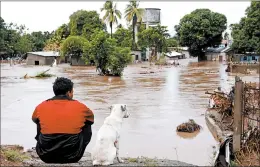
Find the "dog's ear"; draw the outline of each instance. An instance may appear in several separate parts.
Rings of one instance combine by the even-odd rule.
[[[126,111],[126,105],[121,105],[121,109],[122,111]]]
[[[111,111],[113,107],[113,105],[112,105],[109,107],[110,111]]]

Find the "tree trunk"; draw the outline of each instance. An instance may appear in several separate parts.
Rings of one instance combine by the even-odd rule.
[[[158,50],[157,46],[155,46],[154,57],[155,63],[157,60],[157,54]]]
[[[134,17],[132,23],[133,31],[133,35],[132,33],[133,37],[132,46],[132,50],[136,49],[135,48],[135,29],[134,25],[135,27],[134,22]]]
[[[135,29],[136,21],[137,17],[136,19],[137,16],[135,15],[134,14],[132,22],[133,32],[133,45],[132,43],[133,47],[132,45],[132,50],[135,50],[136,49],[135,36]]]
[[[112,22],[110,22],[111,34],[111,39],[112,37]]]
[[[206,61],[207,59],[207,57],[206,57],[204,52],[201,52],[198,56],[198,61]]]

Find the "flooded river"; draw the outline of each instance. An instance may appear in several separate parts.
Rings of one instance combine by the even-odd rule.
[[[63,76],[72,79],[75,84],[74,93],[74,98],[83,102],[92,109],[95,115],[95,123],[93,127],[93,137],[86,151],[90,151],[94,144],[97,131],[103,123],[104,119],[109,115],[109,106],[114,103],[126,103],[132,116],[124,121],[121,134],[120,147],[121,156],[128,156],[132,157],[143,156],[173,159],[197,165],[209,165],[213,151],[212,147],[217,144],[206,126],[204,115],[208,101],[208,95],[205,95],[205,91],[214,89],[219,86],[226,87],[234,82],[234,76],[228,76],[225,72],[226,66],[217,62],[196,63],[194,59],[180,61],[181,66],[168,68],[164,67],[161,69],[154,67],[154,73],[148,74],[138,74],[148,69],[142,68],[143,64],[137,65],[133,65],[126,67],[123,78],[113,77],[103,77],[97,75],[94,67],[72,67],[66,64],[58,66],[54,68],[43,66],[36,67],[21,65],[16,65],[12,67],[7,64],[1,66],[1,144],[18,144],[22,145],[26,148],[34,147],[36,142],[34,138],[36,133],[36,126],[31,120],[32,113],[37,105],[43,101],[53,96],[52,87],[55,77],[44,79],[19,79],[27,73],[31,76],[46,69],[51,68],[50,72],[58,76]],[[204,128],[198,133],[193,136],[176,132],[176,127],[189,119],[193,119]]]

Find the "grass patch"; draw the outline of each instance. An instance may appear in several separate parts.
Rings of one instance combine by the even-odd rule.
[[[158,166],[158,162],[157,164],[156,160],[148,158],[145,158],[144,163],[145,166]]]
[[[2,157],[8,161],[13,162],[21,162],[25,160],[25,159],[29,159],[29,156],[25,155],[22,151],[20,147],[19,147],[13,146],[15,147],[11,147],[1,148],[1,157]]]
[[[129,158],[128,161],[131,162],[137,162],[138,161],[137,158]]]

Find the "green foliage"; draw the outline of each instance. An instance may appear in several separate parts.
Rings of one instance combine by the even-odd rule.
[[[90,37],[93,33],[95,29],[105,30],[106,28],[105,24],[102,21],[99,17],[99,14],[95,11],[78,10],[71,15],[69,19],[70,19],[68,26],[69,28],[70,35],[74,35],[72,36],[78,35],[82,35],[88,39],[90,38]]]
[[[199,59],[204,57],[203,54],[203,50],[207,48],[212,46],[219,45],[221,42],[222,38],[222,34],[226,29],[227,25],[226,27],[227,20],[225,15],[219,13],[213,12],[208,9],[197,9],[195,10],[189,14],[185,15],[180,21],[179,25],[174,26],[180,41],[180,45],[189,47],[189,51],[192,56],[199,56]]]
[[[85,45],[84,50],[84,55],[90,57],[88,58],[94,59],[96,66],[97,69],[101,75],[110,75],[121,76],[123,71],[124,67],[126,67],[129,62],[130,64],[131,60],[130,50],[129,48],[125,48],[117,47],[116,44],[116,40],[111,38],[103,31],[94,30],[96,32],[92,35],[90,44],[89,45]]]
[[[51,38],[51,33],[50,33],[47,31],[43,32],[40,31],[36,32],[32,32],[30,36],[31,39],[30,39],[33,44],[32,52],[33,51],[42,51],[46,44],[47,40]]]
[[[160,57],[158,61],[156,61],[155,65],[167,65],[166,59],[164,55],[160,56]]]
[[[168,39],[170,35],[169,34],[166,26],[162,26],[158,25],[154,27],[149,27],[148,29],[141,31],[143,32],[138,33],[138,43],[142,48],[149,47],[153,47],[155,48],[153,57],[154,56],[155,57],[157,56],[157,52],[161,53],[163,52],[167,52],[167,39]]]
[[[31,51],[39,51],[43,50],[43,48],[47,40],[50,38],[51,34],[48,32],[43,32],[45,33],[39,32],[33,32],[30,34],[26,33],[27,28],[23,25],[18,26],[18,25],[12,23],[8,24],[1,18],[0,19],[0,36],[1,34],[0,43],[0,49],[3,55],[10,57],[12,57],[16,55],[20,56],[25,53]]]
[[[131,35],[131,31],[127,29],[123,28],[118,28],[114,34],[114,38],[116,39],[117,46],[120,47],[131,47],[132,43],[132,39],[133,40]]]
[[[61,50],[61,55],[65,56],[66,55],[72,55],[74,58],[74,56],[78,58],[80,58],[81,57],[83,53],[83,49],[85,44],[88,45],[88,41],[84,38],[79,36],[70,36],[62,43]]]
[[[138,49],[137,48],[137,46],[135,40],[135,27],[137,23],[138,22],[142,22],[142,17],[144,13],[144,9],[140,8],[139,7],[139,3],[135,0],[134,1],[130,1],[125,10],[125,18],[128,23],[131,23],[132,21],[132,33],[133,31],[132,38],[133,38],[132,43],[132,50]]]
[[[166,41],[167,45],[167,47],[177,47],[178,45],[178,41],[176,39],[172,38],[168,38]]]
[[[256,34],[260,32],[260,2],[258,1],[252,1],[250,6],[246,9],[246,17],[241,18],[240,23],[231,25],[232,32],[231,34],[233,38],[232,48],[238,53],[255,52],[260,53],[260,37]]]
[[[113,5],[113,1],[106,1],[103,7],[102,9],[101,7],[101,11],[105,11],[105,15],[104,15],[102,20],[106,22],[108,24],[109,24],[111,31],[111,39],[112,37],[112,30],[113,24],[118,24],[118,19],[121,19],[121,15],[122,15],[120,11],[118,10],[117,9],[116,3],[115,5]]]
[[[16,53],[21,55],[26,53],[30,51],[32,51],[34,45],[29,34],[27,34],[22,36],[21,36],[14,47],[16,51]]]

